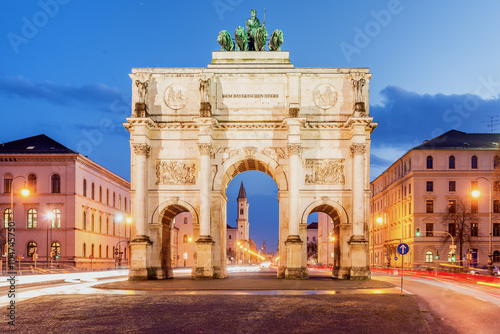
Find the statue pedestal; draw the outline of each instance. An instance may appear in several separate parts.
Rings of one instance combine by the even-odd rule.
[[[137,102],[135,103],[134,116],[137,117],[147,117],[146,104],[142,102]]]
[[[130,261],[129,280],[132,281],[146,280],[149,279],[147,264],[147,247],[151,245],[150,239],[146,236],[136,236],[138,237],[130,242],[131,252]]]
[[[302,266],[301,255],[303,241],[301,241],[299,235],[292,235],[285,241],[287,256],[287,263],[285,271],[285,279],[308,279],[307,267]]]
[[[200,117],[212,117],[211,110],[211,106],[210,102],[201,102],[200,107]]]
[[[357,117],[364,117],[366,114],[365,103],[363,102],[356,102],[354,105],[354,116]]]
[[[212,262],[213,252],[213,248],[215,243],[210,236],[201,236],[196,242],[196,264],[193,270],[191,275],[193,279],[209,279],[214,278],[213,261]]]
[[[350,276],[349,274],[351,280],[367,280],[371,279],[371,272],[369,267],[368,254],[368,242],[363,235],[355,235],[350,239],[349,243],[351,247],[351,253],[352,265],[350,269]]]

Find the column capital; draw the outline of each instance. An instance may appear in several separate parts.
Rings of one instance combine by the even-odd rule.
[[[212,152],[213,146],[211,143],[198,143],[198,146],[201,154],[210,154]]]
[[[360,154],[361,155],[365,154],[367,145],[363,143],[353,143],[350,147],[352,155]]]
[[[144,155],[148,158],[151,152],[151,148],[149,145],[140,143],[133,143],[132,146],[136,155]]]
[[[300,155],[302,151],[302,147],[301,144],[297,143],[289,143],[287,146],[288,151],[289,155]]]

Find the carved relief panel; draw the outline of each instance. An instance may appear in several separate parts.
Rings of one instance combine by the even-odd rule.
[[[168,160],[156,161],[156,174],[157,178],[156,183],[157,185],[164,184],[196,184],[197,167],[195,161],[183,162]]]
[[[306,159],[305,164],[306,173],[305,180],[306,184],[345,184],[344,167],[344,159],[338,158],[340,159]]]

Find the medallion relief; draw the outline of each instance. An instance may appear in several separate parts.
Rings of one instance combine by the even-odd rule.
[[[178,84],[174,84],[167,87],[165,91],[164,98],[165,103],[172,109],[177,110],[182,108],[186,105],[187,101],[187,92],[186,88]]]
[[[306,159],[305,165],[306,171],[305,182],[307,184],[345,184],[344,167],[344,159]]]
[[[196,176],[197,170],[195,162],[164,161],[157,161],[156,166],[156,174],[157,178],[156,183],[157,185],[162,184],[195,184],[196,180]]]
[[[328,84],[320,84],[315,90],[313,94],[315,104],[320,108],[325,110],[330,108],[334,106],[338,99],[338,95],[335,89],[332,85]]]

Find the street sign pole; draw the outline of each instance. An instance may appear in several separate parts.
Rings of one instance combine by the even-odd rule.
[[[401,258],[402,261],[401,266],[402,270],[401,271],[401,297],[403,294],[403,285],[404,267],[404,255],[408,253],[409,249],[409,246],[405,243],[400,243],[397,247],[397,252],[402,255]]]
[[[401,278],[401,297],[403,294],[403,282],[404,266],[404,255],[401,256],[402,263]]]

